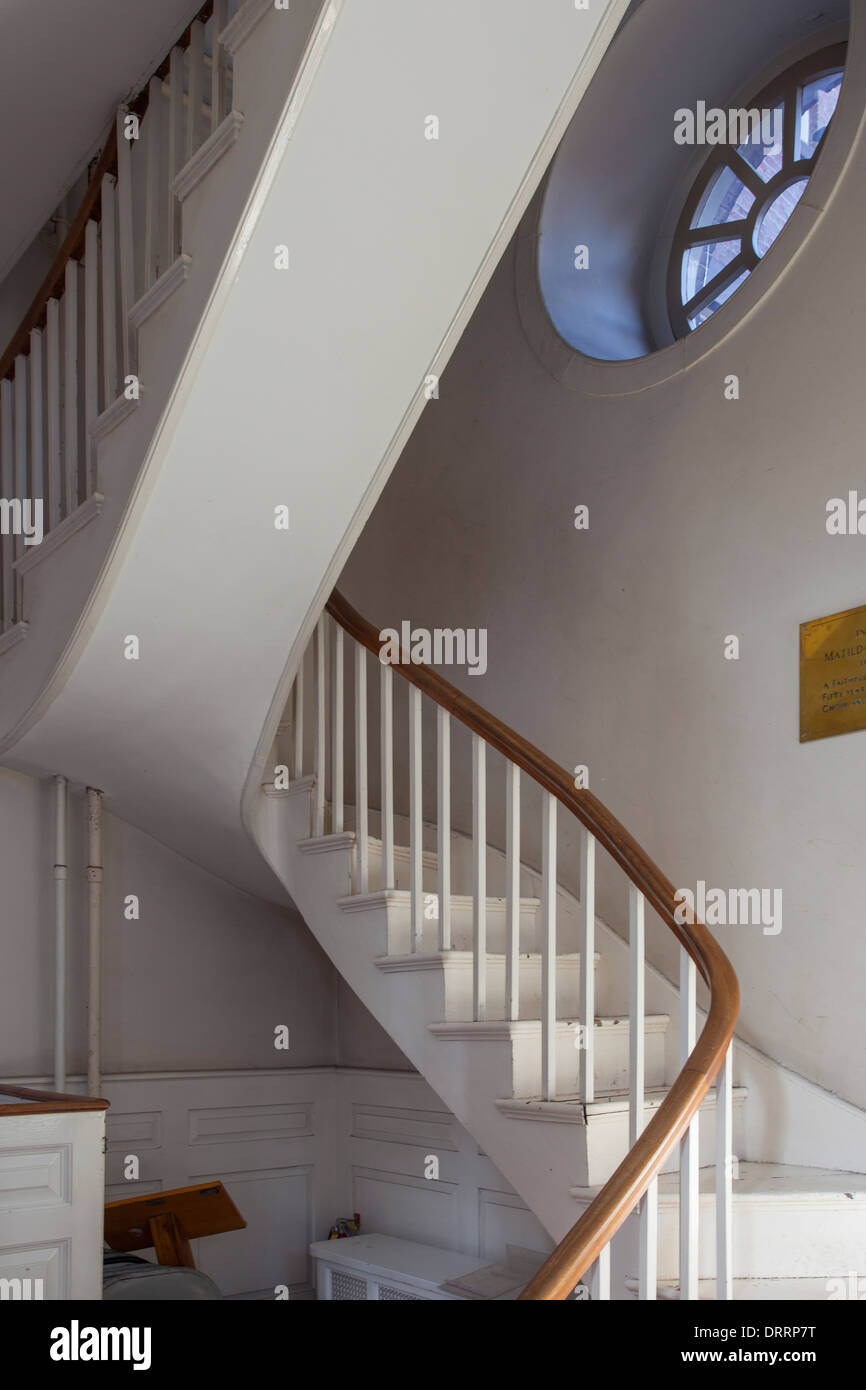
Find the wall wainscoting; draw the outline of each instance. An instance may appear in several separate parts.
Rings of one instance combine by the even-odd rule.
[[[478,1256],[480,1263],[504,1256],[506,1243],[547,1251],[553,1244],[532,1213],[419,1074],[319,1066],[301,1069],[111,1075],[104,1078],[103,1095],[111,1103],[107,1115],[106,1200],[222,1179],[247,1224],[246,1229],[192,1242],[196,1263],[230,1299],[272,1299],[277,1285],[288,1285],[290,1299],[314,1298],[308,1245],[326,1237],[334,1218],[360,1212],[363,1230],[397,1236]]]

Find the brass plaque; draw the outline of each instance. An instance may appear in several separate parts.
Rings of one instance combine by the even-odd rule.
[[[866,729],[866,607],[859,607],[800,625],[800,742]]]

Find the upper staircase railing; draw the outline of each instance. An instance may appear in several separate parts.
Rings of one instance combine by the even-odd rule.
[[[473,875],[473,1018],[488,1019],[486,903],[487,749],[496,750],[505,759],[506,915],[504,1017],[520,1018],[520,807],[521,771],[542,791],[541,1068],[539,1091],[542,1101],[556,1100],[557,946],[557,805],[561,805],[580,823],[580,1017],[584,1025],[579,1066],[581,1101],[594,1100],[595,938],[596,846],[600,846],[629,879],[630,1013],[629,1152],[520,1297],[528,1300],[565,1300],[592,1268],[594,1297],[610,1297],[610,1242],[633,1211],[640,1210],[639,1297],[657,1296],[657,1174],[680,1141],[680,1297],[698,1297],[698,1110],[716,1079],[716,1297],[731,1298],[732,1120],[731,1042],[739,1005],[738,981],[727,958],[706,927],[675,901],[675,887],[591,791],[577,788],[566,771],[426,665],[414,663],[406,650],[396,671],[408,684],[410,951],[424,950],[422,775],[422,697],[436,704],[437,874],[438,950],[451,950],[451,716],[472,735]],[[326,787],[330,784],[330,831],[343,833],[346,821],[344,748],[349,664],[344,659],[345,635],[354,647],[354,819],[357,893],[368,892],[370,844],[367,653],[382,657],[381,634],[335,590],[316,629],[311,672],[303,660],[291,694],[294,777],[303,777],[305,764],[304,691],[310,684],[313,710],[313,835],[326,833]],[[680,1007],[681,1071],[645,1128],[644,1042],[645,908],[648,903],[678,940],[681,948]],[[396,887],[394,840],[394,666],[379,663],[379,789],[383,890]],[[709,989],[709,1008],[701,1035],[696,1038],[696,973]]]
[[[6,503],[4,534],[0,534],[0,636],[24,620],[21,579],[29,549],[97,494],[94,429],[99,416],[125,394],[135,400],[136,329],[145,316],[148,293],[181,256],[181,211],[175,182],[184,167],[232,111],[232,59],[220,38],[240,0],[206,0],[141,92],[117,111],[80,203],[53,262],[14,335],[0,357],[0,496]],[[39,505],[38,541],[35,509]]]

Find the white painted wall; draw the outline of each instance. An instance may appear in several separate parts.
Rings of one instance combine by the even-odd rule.
[[[864,74],[863,7],[856,5],[849,68],[853,97],[851,157],[827,199],[807,210],[813,227],[783,275],[722,341],[683,372],[673,360],[666,379],[622,395],[616,384],[639,384],[615,364],[588,389],[580,363],[562,367],[570,387],[543,367],[523,331],[516,301],[533,295],[525,276],[516,285],[514,247],[506,255],[443,380],[440,400],[427,409],[339,583],[350,599],[381,627],[408,618],[423,626],[487,626],[490,668],[484,678],[447,675],[568,768],[587,762],[592,786],[678,885],[779,887],[784,891],[783,931],[772,938],[749,926],[718,929],[743,986],[740,1035],[793,1070],[862,1107],[866,1102],[862,1019],[866,814],[863,792],[864,733],[798,745],[798,623],[866,602],[863,537],[830,538],[825,531],[825,501],[862,486],[862,368],[866,303],[861,234],[866,214],[866,147],[860,127]],[[675,980],[673,943],[654,920],[649,926],[650,956]],[[603,883],[599,912],[615,926],[624,927],[624,894],[613,900]],[[565,836],[559,874],[576,888],[575,841]],[[525,821],[526,859],[540,862],[537,828]],[[579,502],[590,505],[590,531],[575,532],[572,513]],[[741,636],[740,662],[722,659],[726,634]],[[740,377],[741,400],[724,400],[724,378]],[[465,831],[471,824],[465,799],[455,821]]]
[[[336,973],[296,912],[250,897],[108,812],[104,819],[103,1069],[108,1072],[201,1070],[344,1064],[407,1068],[409,1064]],[[54,919],[53,886],[53,786],[0,769],[0,882],[3,894],[2,971],[0,978],[0,1066],[6,1077],[48,1074],[53,1068]],[[68,1070],[72,1074],[85,1065],[87,956],[85,811],[83,794],[70,796]],[[274,1050],[274,1027],[284,1022],[290,1029],[290,1053]],[[123,902],[130,893],[140,897],[140,920],[126,921]]]

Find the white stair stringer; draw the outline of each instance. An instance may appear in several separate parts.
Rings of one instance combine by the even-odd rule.
[[[520,1098],[538,1075],[539,1025],[529,1018],[513,1024],[494,1019],[482,1024],[444,1015],[466,1006],[467,953],[453,952],[448,962],[435,950],[397,957],[388,954],[389,934],[396,930],[388,915],[407,911],[400,889],[353,899],[354,836],[351,832],[313,839],[309,837],[310,783],[306,778],[292,794],[266,797],[261,830],[274,868],[281,876],[310,929],[347,982],[520,1195],[556,1241],[575,1223],[573,1186],[598,1175],[601,1152],[591,1135],[594,1125],[616,1130],[627,1149],[627,1113],[620,1100],[612,1098],[614,1121],[609,1121],[602,1098],[589,1107],[589,1123],[583,1103],[566,1098],[574,1091],[575,1071],[564,1066],[568,1050],[575,1059],[573,1015],[559,1019],[558,1058],[563,1064],[563,1096],[570,1123],[515,1123],[513,1107],[534,1104]],[[621,1075],[628,1028],[617,1018],[598,1021],[596,1037],[602,1040],[598,1066],[615,1080]],[[649,1066],[662,1069],[666,1017],[648,1017]],[[491,1006],[496,967],[491,970]],[[609,1177],[621,1153],[603,1176]]]

